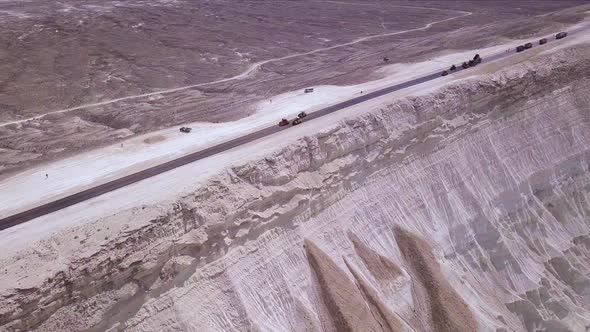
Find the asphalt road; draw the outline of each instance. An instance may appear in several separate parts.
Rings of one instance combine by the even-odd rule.
[[[0,219],[0,230],[3,230],[90,199],[179,167],[262,138],[289,129],[292,125],[281,127],[274,125],[260,130],[184,156],[179,158],[103,184],[56,200],[22,212]],[[429,81],[440,78],[442,70],[448,70],[448,67],[433,73],[371,92],[362,94],[354,98],[322,109],[309,114],[303,121],[309,121],[360,103],[397,91]],[[495,54],[482,56],[482,63],[488,63],[502,59],[515,54],[515,48],[511,48],[509,52],[503,51]],[[449,71],[449,75],[465,70],[457,63],[457,70]],[[587,29],[583,27],[568,32],[568,36]],[[548,37],[548,43],[556,41],[554,36]],[[534,47],[542,47],[535,40]]]

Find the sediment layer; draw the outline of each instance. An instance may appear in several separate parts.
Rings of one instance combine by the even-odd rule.
[[[199,330],[308,331],[424,331],[521,330],[582,331],[590,326],[590,144],[590,47],[583,45],[536,57],[492,74],[473,77],[418,96],[393,100],[379,109],[346,120],[300,140],[267,158],[231,168],[171,206],[139,208],[66,231],[0,262],[0,273],[10,280],[0,288],[0,328],[9,331],[103,330],[156,331]],[[116,235],[104,238],[105,227]]]

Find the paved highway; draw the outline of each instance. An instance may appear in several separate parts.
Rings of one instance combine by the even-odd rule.
[[[0,219],[0,231],[73,205],[154,176],[193,162],[245,144],[288,129],[292,126],[279,127],[277,124],[263,129],[187,155],[141,171],[56,200],[22,212]],[[322,109],[309,114],[303,121],[309,121],[343,109],[384,95],[439,78],[443,70],[448,70],[448,68],[401,83],[380,89]],[[490,63],[515,54],[515,47],[508,52],[504,51],[482,57],[482,63]],[[586,26],[567,32],[571,35],[586,30]],[[458,63],[456,71],[449,71],[449,75],[465,70]],[[556,41],[554,36],[548,36],[548,43]],[[535,47],[543,47],[534,42]]]

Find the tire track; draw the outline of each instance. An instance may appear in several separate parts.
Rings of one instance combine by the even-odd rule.
[[[287,56],[260,61],[251,65],[248,69],[238,75],[214,81],[201,83],[180,87],[153,92],[122,97],[95,103],[86,104],[78,106],[55,111],[24,119],[1,123],[0,128],[12,124],[18,124],[34,120],[38,120],[53,114],[67,113],[73,111],[112,104],[118,102],[137,99],[182,91],[204,86],[218,84],[245,78],[253,74],[264,65],[274,62],[286,60],[349,46],[367,41],[411,32],[427,30],[434,25],[470,15],[472,15],[472,12],[459,11],[455,10],[408,6],[398,5],[394,5],[397,7],[402,7],[446,11],[450,11],[462,14],[460,15],[429,23],[422,27],[399,31],[362,37],[349,42],[313,50],[306,52],[292,54]],[[315,1],[317,2],[340,3],[336,1]],[[354,5],[356,3],[346,3]]]

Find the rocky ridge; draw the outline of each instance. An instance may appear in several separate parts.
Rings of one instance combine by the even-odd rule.
[[[106,330],[155,331],[200,330],[312,331],[420,331],[525,330],[578,331],[590,328],[590,224],[590,113],[590,79],[590,48],[585,44],[516,64],[499,72],[467,79],[428,93],[391,102],[379,109],[351,118],[297,142],[267,158],[229,169],[169,207],[137,208],[79,228],[63,231],[27,250],[0,261],[0,272],[18,286],[0,288],[0,331]],[[26,275],[33,267],[43,272],[36,279]],[[75,250],[59,250],[67,241]],[[116,235],[103,236],[104,228]]]

